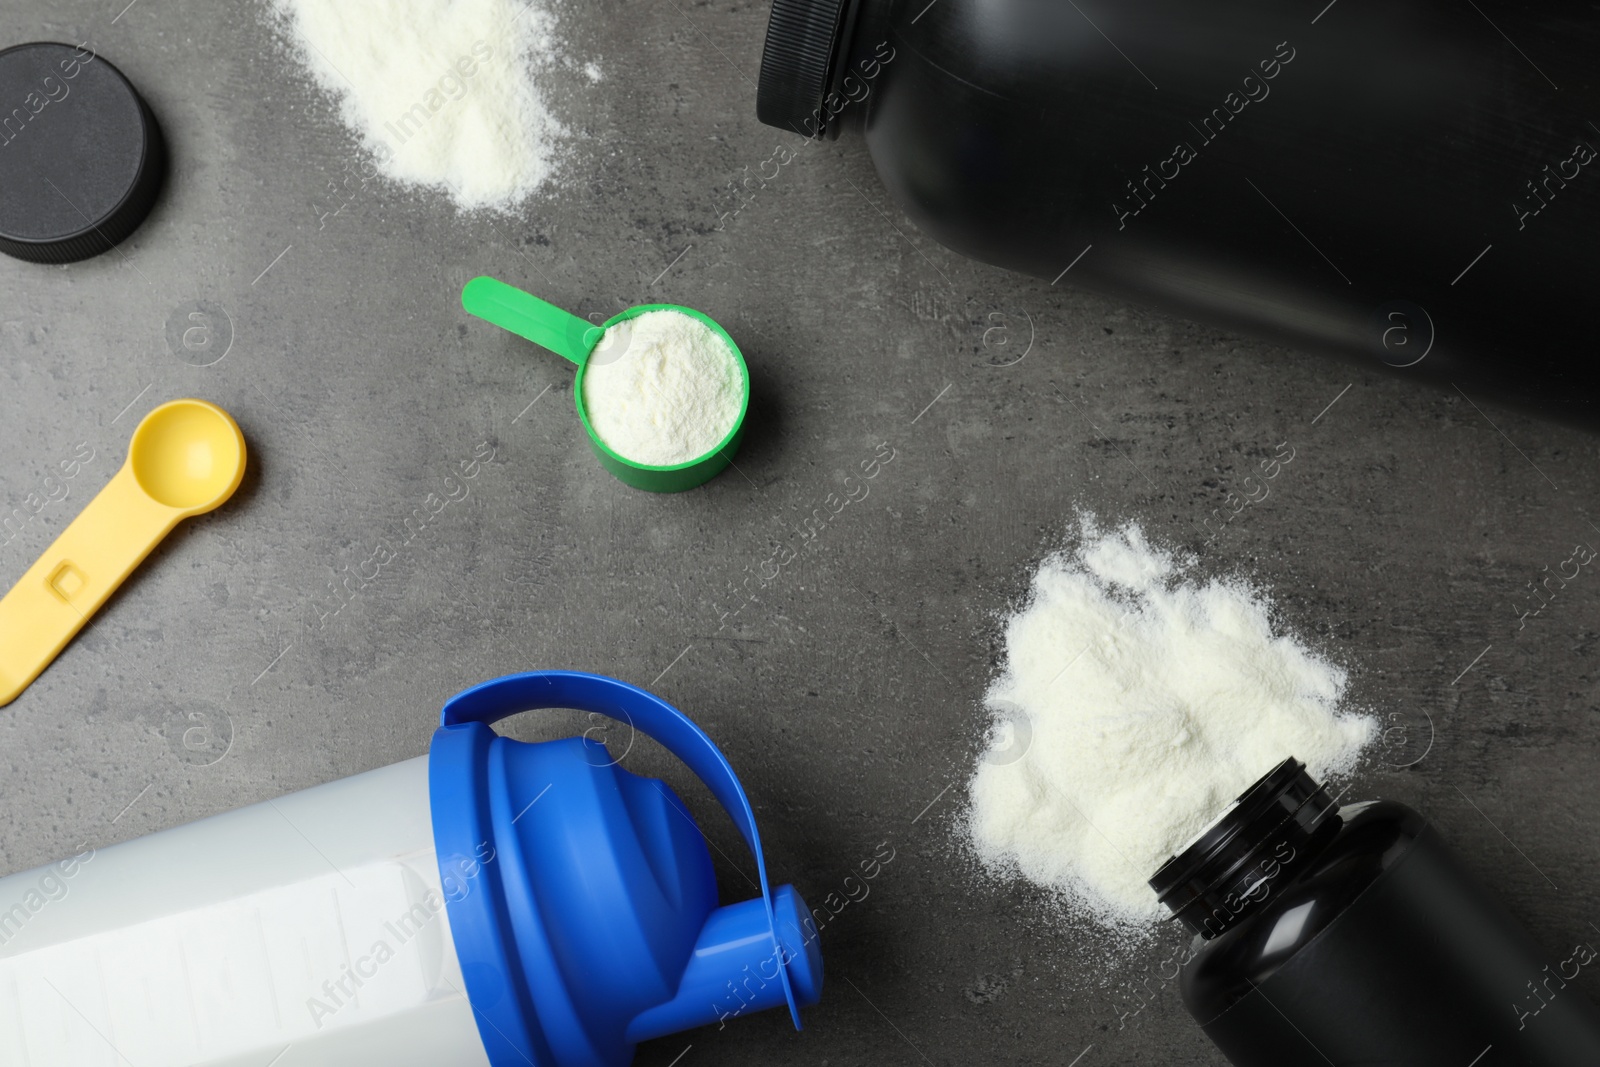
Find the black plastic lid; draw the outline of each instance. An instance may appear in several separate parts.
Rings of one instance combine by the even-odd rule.
[[[1272,893],[1272,881],[1290,872],[1313,851],[1316,842],[1338,827],[1336,802],[1305,772],[1305,765],[1290,757],[1252,786],[1214,823],[1176,857],[1166,862],[1149,882],[1164,906],[1190,929],[1208,939],[1217,936]]]
[[[0,50],[0,252],[35,263],[67,263],[103,253],[135,230],[152,209],[163,179],[165,153],[159,129],[149,108],[122,73],[88,47],[38,41]]]
[[[762,123],[811,137],[819,136],[825,124],[823,102],[829,86],[833,57],[844,12],[850,0],[774,0],[764,47],[757,91],[757,117]]]

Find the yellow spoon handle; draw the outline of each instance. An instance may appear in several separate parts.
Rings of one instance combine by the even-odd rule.
[[[125,464],[0,601],[0,707],[10,702],[46,667],[133,570],[181,519],[185,513],[152,500],[139,485],[130,463]]]

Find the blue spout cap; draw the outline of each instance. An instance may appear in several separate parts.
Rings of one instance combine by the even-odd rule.
[[[815,928],[800,896],[788,885],[771,890],[752,808],[726,756],[685,714],[651,694],[615,679],[575,672],[547,671],[506,676],[464,691],[446,703],[430,749],[430,805],[449,923],[470,1001],[491,1067],[626,1066],[637,1042],[787,1004],[798,1029],[800,1009],[819,1000],[823,968]],[[497,736],[489,725],[516,712],[563,707],[611,717],[655,739],[693,770],[724,806],[755,856],[762,896],[720,908],[706,839],[680,799],[661,781],[640,777],[619,767],[603,745],[586,737],[531,744]]]

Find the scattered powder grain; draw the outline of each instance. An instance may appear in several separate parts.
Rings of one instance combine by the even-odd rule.
[[[656,310],[622,321],[608,328],[591,356],[584,373],[583,397],[590,424],[604,443],[623,457],[642,464],[663,466],[687,462],[711,452],[732,429],[740,413],[744,389],[743,371],[727,341],[698,319],[674,310]]]
[[[540,187],[552,175],[563,133],[535,79],[560,63],[553,41],[554,15],[537,0],[448,0],[269,0],[302,61],[319,87],[338,100],[343,118],[373,158],[364,163],[399,183],[440,188],[464,208],[508,209]]]
[[[1071,909],[1135,937],[1166,916],[1146,880],[1262,775],[1291,754],[1321,780],[1350,773],[1377,729],[1374,719],[1341,710],[1346,674],[1289,636],[1274,632],[1266,597],[1239,581],[1186,581],[1183,562],[1149,544],[1137,525],[1106,532],[1084,517],[1077,548],[1044,560],[1025,604],[1005,622],[1003,670],[985,695],[992,733],[971,781],[966,830],[980,859],[993,872],[1021,877],[1055,891]]]

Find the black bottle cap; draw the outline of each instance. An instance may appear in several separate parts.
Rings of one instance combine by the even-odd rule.
[[[757,89],[757,117],[762,123],[813,138],[822,133],[825,122],[823,103],[828,90],[834,53],[848,0],[774,0],[767,30]]]
[[[1188,928],[1208,939],[1217,936],[1271,894],[1273,881],[1299,865],[1329,831],[1337,829],[1337,803],[1305,771],[1305,765],[1290,757],[1245,791],[1226,812],[1178,855],[1164,864],[1149,882],[1163,905]]]
[[[136,229],[154,205],[163,178],[165,151],[153,113],[122,73],[88,47],[37,41],[0,50],[0,251],[34,263],[68,263],[105,252]]]

